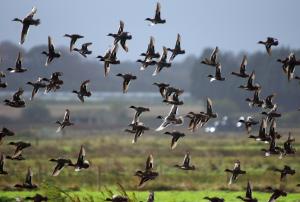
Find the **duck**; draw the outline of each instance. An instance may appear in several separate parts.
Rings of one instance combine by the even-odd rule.
[[[147,128],[142,122],[134,122],[136,123],[132,123],[127,126],[129,126],[133,128],[131,129],[125,129],[125,132],[129,132],[130,133],[135,134],[133,140],[132,139],[132,144],[136,143],[138,140],[138,138],[142,136],[146,130],[150,130],[148,126]]]
[[[165,99],[162,101],[168,104],[175,105],[179,105],[177,106],[182,105],[185,103],[181,100],[179,100],[179,94],[176,92],[174,92],[172,97],[170,99],[170,95],[167,99]]]
[[[155,82],[152,84],[156,86],[159,88],[159,91],[162,97],[164,98],[165,96],[166,88],[170,86],[170,84],[165,83],[161,83]]]
[[[0,88],[5,88],[9,85],[5,82],[2,82],[2,78],[5,78],[6,76],[4,72],[0,71]]]
[[[281,113],[278,113],[277,110],[278,106],[277,108],[277,104],[274,104],[274,106],[269,112],[265,112],[265,111],[260,114],[262,114],[266,116],[268,121],[270,122],[271,121],[276,118],[277,118],[281,117]]]
[[[84,38],[84,36],[77,34],[65,34],[64,37],[67,37],[71,39],[69,48],[70,52],[72,52],[74,48],[74,46],[77,40],[83,38]]]
[[[98,57],[97,55],[97,58],[101,59],[99,60],[104,62],[104,76],[107,77],[109,73],[110,69],[110,64],[120,64],[120,60],[117,59],[118,44],[115,44],[112,49],[108,49],[105,54],[104,56],[99,55]]]
[[[129,200],[127,196],[115,195],[114,195],[110,198],[106,198],[105,201],[120,202],[129,202]]]
[[[213,113],[212,105],[212,101],[208,96],[207,101],[207,108],[206,112],[201,112],[199,113],[205,115],[203,116],[202,117],[202,126],[204,126],[209,120],[213,118],[217,118],[218,116],[218,114],[214,112]]]
[[[151,75],[155,76],[164,68],[169,68],[171,67],[171,63],[169,62],[167,62],[167,49],[164,45],[163,49],[163,53],[160,58],[156,63],[156,68],[153,74]]]
[[[82,170],[83,169],[87,169],[91,166],[90,165],[89,161],[85,159],[86,154],[85,149],[83,145],[81,145],[80,151],[78,155],[78,158],[76,164],[72,165],[75,167],[75,171],[78,172]]]
[[[253,119],[252,117],[248,116],[246,120],[242,119],[241,119],[237,122],[244,124],[247,132],[249,134],[251,132],[252,128],[253,125],[257,125],[259,122]]]
[[[5,161],[5,157],[4,154],[1,153],[0,156],[0,175],[7,175],[8,173],[8,172],[4,170]]]
[[[12,20],[14,21],[22,23],[22,25],[23,25],[21,34],[20,45],[22,45],[25,41],[26,37],[28,33],[29,28],[31,25],[38,26],[40,23],[40,19],[34,19],[34,15],[36,14],[37,10],[37,8],[35,7],[33,7],[30,13],[25,17],[23,19],[15,18]]]
[[[33,88],[31,96],[31,100],[33,100],[35,95],[37,94],[40,88],[46,88],[47,84],[43,82],[43,79],[39,77],[36,82],[27,82],[27,84],[32,86]]]
[[[275,188],[275,189],[271,187],[266,187],[266,190],[272,192],[271,196],[270,197],[268,202],[275,202],[277,198],[278,199],[280,197],[285,197],[287,196],[287,192],[283,191],[285,190]]]
[[[84,101],[84,97],[89,97],[93,94],[88,90],[88,86],[90,82],[90,80],[86,80],[82,82],[80,86],[80,90],[78,91],[74,90],[71,92],[77,94],[77,96],[82,103],[84,103],[85,99]]]
[[[122,74],[123,73],[119,73],[115,76],[122,77],[123,79],[123,92],[124,94],[128,92],[128,89],[130,84],[132,80],[136,80],[137,78],[138,77],[130,73]]]
[[[55,72],[51,75],[50,79],[46,78],[44,78],[41,80],[48,82],[47,87],[46,85],[45,93],[49,93],[50,91],[54,91],[54,92],[58,89],[60,89],[64,82],[59,77],[63,75],[63,73],[61,72]]]
[[[183,160],[182,165],[180,165],[176,164],[174,167],[184,170],[194,170],[197,168],[193,165],[190,165],[191,160],[190,153],[191,152],[186,152],[186,153]]]
[[[264,118],[262,118],[260,125],[259,132],[258,136],[250,135],[249,138],[255,139],[257,141],[261,141],[267,143],[269,143],[270,139],[270,138],[267,133],[267,120]]]
[[[29,167],[27,171],[26,177],[24,183],[22,184],[16,184],[15,186],[16,188],[27,189],[37,189],[38,187],[37,185],[32,183],[33,172],[32,171],[30,167]]]
[[[149,194],[147,201],[148,202],[154,202],[155,200],[155,196],[153,191],[150,191]]]
[[[241,170],[240,162],[238,159],[236,162],[235,160],[234,166],[232,170],[228,169],[225,169],[225,172],[227,172],[231,173],[231,176],[229,180],[228,185],[230,185],[235,182],[237,181],[239,175],[243,175],[247,173],[245,172],[247,171]]]
[[[284,59],[277,59],[277,62],[279,62],[282,64],[282,68],[285,75],[286,73],[288,77],[288,81],[292,80],[294,77],[295,66],[300,65],[300,61],[297,60],[294,53],[292,52]]]
[[[188,125],[188,130],[193,131],[191,132],[195,132],[195,131],[200,127],[198,126],[203,127],[203,126],[207,121],[208,117],[207,115],[203,113],[199,113],[189,112],[185,117],[190,119],[189,126]]]
[[[262,87],[258,84],[253,84],[255,79],[255,71],[252,71],[252,72],[249,78],[248,79],[248,80],[246,85],[240,85],[239,88],[244,89],[250,91],[260,90],[261,88]]]
[[[217,48],[216,46],[214,50],[213,50],[211,55],[210,58],[206,58],[200,62],[203,64],[211,66],[216,67],[218,63],[219,63],[217,59],[218,57],[218,55],[217,55],[219,51],[218,45]]]
[[[5,99],[4,101],[5,105],[16,108],[24,108],[25,106],[25,102],[21,97],[24,92],[25,91],[21,88],[19,88],[17,92],[13,94],[13,96],[12,100]]]
[[[149,112],[150,110],[149,108],[145,107],[137,106],[133,106],[133,105],[128,108],[135,110],[134,118],[133,119],[132,124],[139,122],[139,118],[142,113],[145,112]]]
[[[71,126],[75,124],[71,122],[70,121],[70,111],[71,110],[67,109],[65,110],[65,114],[62,122],[58,121],[55,122],[58,124],[59,124],[59,126],[57,130],[56,129],[56,133],[58,133],[62,130],[67,126]]]
[[[245,197],[239,196],[237,196],[237,199],[239,199],[245,202],[258,202],[258,201],[257,199],[253,197],[252,193],[252,189],[251,186],[250,181],[248,181],[246,190],[246,194]]]
[[[293,175],[297,172],[289,166],[286,165],[285,164],[283,169],[279,169],[277,168],[273,169],[273,171],[278,172],[281,174],[280,179],[280,181],[282,181],[286,179],[287,177],[287,175]]]
[[[34,196],[29,197],[25,197],[25,200],[31,200],[35,202],[49,201],[47,200],[49,199],[45,196],[43,196],[39,194],[35,194]]]
[[[216,69],[215,76],[211,75],[208,75],[208,78],[210,78],[210,82],[212,82],[216,80],[220,81],[224,81],[225,79],[225,78],[221,76],[221,65],[219,62],[216,66]]]
[[[175,131],[170,132],[168,131],[163,134],[166,134],[172,136],[171,145],[171,150],[175,149],[177,145],[178,140],[181,138],[185,137],[185,134],[181,132],[177,131],[173,130]]]
[[[262,149],[260,150],[264,152],[266,157],[269,157],[271,155],[279,155],[279,159],[282,159],[284,153],[284,149],[276,145],[276,139],[274,138],[270,138],[271,140],[269,142],[269,148],[267,149]]]
[[[92,51],[88,50],[88,47],[92,45],[92,43],[90,42],[86,42],[88,43],[83,43],[81,47],[81,49],[75,48],[73,50],[81,54],[82,56],[86,58],[88,54],[89,55],[92,54]]]
[[[22,155],[22,151],[27,148],[31,146],[31,144],[26,142],[19,141],[17,142],[10,142],[8,145],[16,146],[14,147],[16,148],[14,154],[11,156],[6,156],[7,159],[14,160],[25,160],[25,159]]]
[[[278,46],[279,44],[279,43],[278,39],[271,37],[267,37],[267,40],[265,41],[259,41],[258,44],[263,44],[266,48],[266,52],[267,50],[268,55],[271,55],[271,47],[274,46]]]
[[[172,54],[169,60],[169,62],[172,62],[177,55],[181,54],[185,54],[185,50],[181,49],[181,38],[180,34],[177,34],[176,44],[175,45],[174,49],[168,48],[166,49],[171,52],[172,52]]]
[[[124,32],[124,23],[121,19],[120,22],[119,28],[117,34],[109,33],[108,36],[112,36],[114,39],[114,44],[118,44],[116,43],[120,42],[122,48],[127,52],[128,52],[128,47],[126,43],[127,40],[131,40],[132,39],[132,35],[129,34],[129,32]]]
[[[135,62],[141,63],[142,65],[140,68],[141,71],[145,70],[148,66],[153,66],[157,64],[157,62],[153,60],[143,60],[139,59]]]
[[[266,109],[273,109],[275,105],[273,102],[273,100],[276,95],[276,93],[274,93],[266,97],[264,104],[263,108],[264,107]]]
[[[150,25],[152,26],[156,24],[162,24],[166,23],[166,20],[165,19],[161,19],[161,6],[159,2],[157,2],[156,7],[155,15],[154,18],[146,18],[145,21],[150,21],[151,24]]]
[[[41,53],[47,56],[47,60],[46,61],[45,66],[47,66],[54,60],[52,59],[59,58],[60,58],[61,55],[60,52],[56,52],[55,47],[53,43],[52,39],[49,35],[48,38],[48,52],[44,51]]]
[[[177,117],[176,114],[177,116],[178,110],[178,106],[176,105],[172,105],[171,109],[169,113],[166,117],[162,118],[164,117],[159,116],[156,118],[163,119],[163,121],[161,125],[156,129],[156,131],[160,131],[171,125],[182,125],[184,121],[182,116]]]
[[[222,202],[226,201],[222,198],[216,197],[211,197],[205,196],[207,197],[202,198],[211,202]]]
[[[284,143],[284,154],[287,155],[294,154],[296,153],[296,149],[294,148],[293,147],[292,143],[295,142],[295,138],[292,137],[290,131],[289,134],[288,138]]]
[[[18,56],[16,60],[15,67],[13,67],[7,68],[7,72],[8,71],[11,73],[22,73],[27,71],[27,68],[24,68],[22,64],[22,55],[20,51],[18,54]]]
[[[270,125],[269,132],[269,137],[272,138],[280,139],[281,137],[281,136],[276,130],[277,125],[275,119],[273,119]]]
[[[155,39],[152,35],[150,38],[150,39],[147,49],[146,53],[141,53],[140,56],[144,56],[145,57],[144,61],[152,61],[152,59],[156,59],[160,58],[160,54],[159,52],[155,52]]]
[[[173,95],[171,94],[175,95],[173,94],[177,94],[177,96],[179,96],[184,93],[184,90],[182,89],[176,88],[172,86],[169,86],[165,88],[165,92],[164,99],[167,100]]]
[[[52,176],[58,176],[63,169],[64,167],[69,166],[74,166],[74,165],[70,159],[59,158],[57,159],[50,159],[51,162],[55,162],[56,164],[56,165],[52,174]]]
[[[254,94],[253,99],[249,98],[246,98],[246,101],[249,102],[249,106],[252,107],[254,106],[261,107],[264,105],[264,100],[261,100],[259,97],[261,90],[255,90]]]
[[[0,145],[3,141],[3,138],[7,136],[13,136],[16,134],[14,132],[5,127],[4,126],[0,132]]]
[[[138,185],[138,188],[142,188],[149,180],[155,180],[159,175],[159,173],[154,171],[154,159],[151,153],[147,158],[146,163],[145,169],[144,171],[140,170],[138,170],[135,172],[135,176],[139,177],[140,181]]]
[[[239,72],[233,72],[230,74],[243,78],[248,78],[249,76],[249,75],[246,71],[246,67],[248,63],[247,57],[245,54],[243,57],[242,64],[241,62]]]

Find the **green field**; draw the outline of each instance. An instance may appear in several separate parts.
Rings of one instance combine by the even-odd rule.
[[[264,193],[266,185],[276,188],[280,186],[280,174],[270,170],[275,167],[280,168],[287,164],[297,171],[300,170],[299,153],[294,156],[286,157],[280,160],[277,156],[265,157],[260,150],[268,145],[250,140],[246,135],[230,135],[220,134],[213,136],[196,133],[190,134],[180,140],[176,150],[170,150],[170,140],[169,136],[149,132],[143,135],[136,144],[131,144],[132,135],[124,133],[118,135],[110,134],[104,134],[96,136],[71,136],[72,131],[69,131],[69,135],[59,138],[37,140],[25,137],[19,138],[32,143],[32,147],[23,151],[28,160],[18,162],[6,160],[6,167],[10,174],[6,176],[1,176],[0,185],[1,189],[0,196],[12,198],[35,194],[26,192],[16,192],[14,184],[22,182],[25,176],[27,167],[31,167],[34,173],[33,182],[42,186],[38,193],[46,193],[43,184],[51,184],[77,196],[83,201],[88,201],[83,198],[91,195],[94,201],[102,201],[100,192],[105,186],[112,187],[120,183],[130,194],[134,193],[139,201],[145,201],[149,190],[154,190],[156,194],[156,201],[162,202],[203,201],[204,196],[214,196],[223,197],[231,202],[237,201],[236,196],[240,195],[244,196],[244,190],[249,179],[254,187],[254,195],[261,201],[266,201],[271,193]],[[81,144],[85,146],[88,159],[91,163],[91,167],[87,170],[77,173],[70,168],[64,169],[58,177],[52,177],[51,174],[55,165],[49,161],[50,158],[65,157],[75,161]],[[155,181],[151,181],[141,190],[137,190],[138,179],[133,176],[136,170],[144,168],[146,159],[150,152],[154,157],[154,168],[160,175]],[[293,202],[300,198],[300,188],[295,187],[300,181],[300,171],[293,176],[289,176],[283,184],[288,193],[288,196],[277,201]],[[245,176],[241,176],[235,184],[227,186],[228,177],[224,170],[226,168],[232,168],[233,162],[239,158],[242,168],[248,172]],[[184,171],[176,169],[173,165],[181,163],[186,150],[191,152],[192,164],[196,166],[196,171]],[[6,145],[10,140],[18,140],[8,138],[2,145],[2,151],[6,154],[13,152],[13,148]],[[294,147],[300,148],[297,141]]]

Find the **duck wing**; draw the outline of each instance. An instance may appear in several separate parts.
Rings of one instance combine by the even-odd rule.
[[[155,17],[153,18],[157,19],[161,19],[161,13],[160,9],[161,11],[161,6],[159,2],[157,2],[155,14]]]
[[[32,185],[32,179],[33,173],[30,167],[29,167],[27,172],[25,180],[25,184],[30,185]]]
[[[189,167],[190,163],[190,156],[188,152],[187,152],[184,157],[182,165],[185,167]]]
[[[250,182],[248,180],[246,191],[246,198],[251,199],[252,199],[252,190]]]
[[[247,57],[248,56],[244,55],[242,62],[240,66],[240,72],[241,74],[245,74],[246,72],[246,68],[248,61],[247,62]]]
[[[87,92],[87,86],[90,82],[90,80],[86,80],[84,81],[83,81],[80,87],[80,92],[82,93]]]
[[[124,23],[121,19],[120,22],[119,28],[117,34],[118,35],[119,35],[123,32],[124,28]]]
[[[68,109],[66,110],[65,111],[63,122],[69,122],[70,118],[70,111]]]
[[[23,23],[23,25],[21,33],[21,37],[20,44],[22,45],[25,41],[25,39],[27,35],[29,28],[30,25],[27,23]]]

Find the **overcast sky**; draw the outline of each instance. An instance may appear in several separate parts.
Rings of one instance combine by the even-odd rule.
[[[153,26],[148,26],[148,22],[144,21],[146,17],[153,17],[157,1],[150,0],[57,0],[1,0],[0,13],[0,41],[8,40],[15,43],[20,41],[21,24],[11,20],[16,17],[22,18],[30,11],[33,6],[37,7],[38,11],[35,17],[41,19],[41,26],[31,28],[23,47],[28,49],[36,45],[47,43],[47,36],[51,35],[56,46],[68,46],[69,41],[62,36],[66,33],[79,33],[86,37],[78,42],[93,42],[92,48],[94,55],[101,54],[108,48],[112,41],[111,37],[105,36],[110,32],[117,32],[121,18],[125,23],[125,30],[131,32],[133,39],[128,42],[129,52],[120,51],[119,58],[123,59],[136,60],[141,52],[145,51],[150,36],[155,36],[157,48],[160,52],[163,45],[174,47],[177,32],[182,35],[182,46],[188,54],[193,54],[198,56],[205,47],[219,46],[221,50],[231,50],[235,52],[244,51],[252,52],[256,50],[264,50],[262,46],[257,44],[257,40],[264,40],[268,35],[278,38],[281,46],[288,46],[292,48],[299,48],[300,40],[299,12],[300,1],[296,0],[199,0],[161,0],[161,16],[167,20],[166,24]]]

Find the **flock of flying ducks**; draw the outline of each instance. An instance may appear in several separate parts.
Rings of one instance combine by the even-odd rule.
[[[294,139],[290,133],[282,148],[276,144],[277,140],[283,136],[276,131],[276,121],[281,115],[277,110],[277,105],[272,101],[276,94],[272,94],[264,99],[260,99],[261,86],[255,82],[255,71],[250,74],[246,72],[247,60],[246,54],[241,63],[239,71],[231,73],[233,75],[248,80],[246,84],[238,87],[242,89],[254,92],[253,98],[246,99],[250,107],[258,107],[267,110],[262,112],[264,116],[261,121],[259,131],[257,136],[252,134],[248,137],[255,140],[267,143],[270,147],[262,149],[266,156],[277,155],[281,158],[287,155],[294,155],[296,151],[293,146]],[[184,92],[184,90],[174,87],[169,84],[156,82],[152,84],[157,86],[162,98],[162,102],[172,106],[169,113],[164,116],[160,115],[156,117],[162,120],[161,125],[154,131],[161,131],[172,125],[175,126],[182,125],[185,118],[189,119],[188,129],[193,133],[203,126],[210,120],[218,117],[217,113],[213,111],[211,98],[207,98],[207,110],[204,112],[190,112],[184,116],[178,116],[178,107],[185,103],[179,98]],[[174,49],[163,47],[163,53],[155,52],[154,37],[151,36],[146,52],[139,55],[144,58],[136,60],[141,64],[140,70],[145,70],[150,66],[156,66],[153,76],[157,75],[165,68],[170,68],[175,57],[181,54],[185,54],[185,50],[181,49],[181,37],[178,33]],[[117,53],[119,44],[125,52],[129,51],[127,40],[132,40],[132,35],[128,32],[124,30],[124,22],[120,21],[119,29],[117,33],[109,33],[108,36],[114,37],[113,46],[107,50],[103,56],[97,56],[100,62],[104,62],[104,76],[107,77],[110,71],[110,66],[120,64],[120,60],[117,59]],[[58,90],[64,82],[61,78],[63,72],[53,72],[50,78],[39,78],[34,82],[26,82],[33,87],[31,98],[32,101],[40,89],[45,89],[45,93]],[[49,161],[56,163],[52,176],[58,176],[65,167],[73,167],[76,172],[84,169],[88,169],[90,165],[86,159],[85,148],[81,146],[78,157],[77,162],[73,163],[71,159],[58,158],[54,158]],[[149,108],[138,106],[130,106],[135,112],[132,122],[128,125],[130,128],[124,131],[135,135],[131,143],[137,143],[138,139],[150,128],[146,126],[139,120],[142,113],[150,111]],[[30,143],[20,141],[18,142],[10,142],[9,145],[14,146],[16,151],[11,155],[0,154],[0,174],[4,176],[8,174],[4,166],[5,159],[19,161],[26,160],[22,153],[23,150],[30,147]],[[154,180],[159,176],[158,172],[154,170],[154,157],[150,154],[147,159],[145,169],[136,171],[135,174],[140,180],[138,187],[143,187],[149,180]],[[225,79],[221,74],[221,64],[218,58],[219,47],[215,47],[210,57],[204,58],[201,63],[215,68],[215,75],[209,74],[210,81],[224,81]],[[34,19],[37,9],[34,7],[28,15],[22,19],[16,18],[12,20],[23,24],[20,42],[21,45],[25,42],[29,28],[33,25],[37,27],[40,23],[40,19]],[[277,59],[282,65],[283,72],[288,75],[288,80],[299,79],[299,76],[294,76],[295,66],[300,65],[300,61],[297,60],[294,53],[292,53],[284,59]],[[70,38],[70,52],[74,51],[85,57],[93,53],[88,49],[92,44],[91,42],[83,43],[80,49],[75,47],[77,40],[84,38],[84,36],[77,34],[65,34],[64,37]],[[25,100],[22,97],[23,89],[19,88],[17,92],[13,94],[12,98],[3,100],[5,105],[16,108],[21,108],[26,106]],[[53,60],[61,57],[61,53],[55,49],[52,38],[48,35],[48,51],[41,52],[47,57],[45,66],[50,65]],[[224,171],[230,174],[229,185],[236,182],[239,175],[245,175],[247,171],[241,170],[240,161],[236,160],[233,169],[227,169]],[[86,80],[81,83],[79,90],[72,90],[81,102],[92,95],[88,88],[90,80]],[[33,174],[31,168],[28,169],[24,183],[16,184],[15,187],[25,189],[35,189],[39,187],[31,181]],[[176,148],[178,141],[186,136],[184,133],[175,130],[171,132],[167,131],[163,133],[172,137],[170,147],[172,150]],[[123,78],[123,93],[127,93],[131,81],[136,80],[136,76],[130,73],[118,73],[116,76]],[[174,166],[179,169],[192,171],[197,168],[191,164],[190,152],[186,152],[183,162]],[[272,193],[268,202],[273,202],[281,196],[288,196],[284,189],[284,185],[279,188],[267,187]],[[70,120],[70,111],[66,109],[64,117],[62,121],[55,121],[59,126],[56,132],[59,132],[65,128],[74,125]],[[166,23],[166,20],[161,18],[161,10],[160,3],[157,3],[154,18],[145,18],[153,25]],[[21,51],[19,52],[15,66],[7,69],[11,73],[22,73],[27,71],[27,68],[23,67]],[[286,180],[287,175],[294,175],[295,171],[289,166],[285,165],[283,169],[274,168],[273,171],[281,173],[280,179],[282,182]],[[257,42],[264,45],[269,55],[271,55],[272,46],[279,46],[278,40],[269,36],[266,41]],[[257,202],[257,199],[252,196],[252,186],[248,180],[246,193],[245,197],[239,196],[237,198],[246,202]],[[244,125],[248,134],[251,134],[251,127],[260,123],[251,117],[247,117],[247,119],[242,119],[238,122]],[[4,137],[9,136],[15,136],[14,132],[4,127],[0,133],[0,141],[2,142]],[[129,200],[126,196],[115,195],[111,198],[107,198],[106,201],[125,202]],[[48,201],[47,197],[37,194],[33,197],[27,197],[26,199],[37,201]],[[0,72],[0,88],[7,88],[7,83],[1,81],[5,76],[5,72]],[[225,200],[217,197],[205,197],[204,199],[214,202],[221,202]],[[154,193],[150,191],[148,202],[154,202]],[[267,131],[267,124],[270,123],[269,131]],[[172,53],[168,59],[168,52]]]

